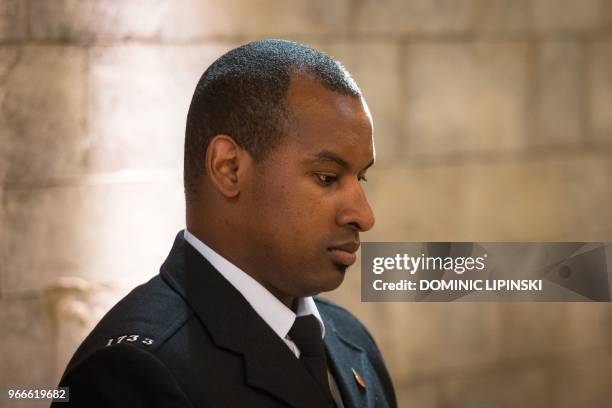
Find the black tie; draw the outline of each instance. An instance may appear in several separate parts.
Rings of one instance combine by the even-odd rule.
[[[329,386],[326,356],[324,345],[321,335],[321,329],[317,319],[314,315],[298,316],[288,334],[292,341],[296,344],[300,351],[300,355],[299,359],[320,387],[326,397],[333,402]]]

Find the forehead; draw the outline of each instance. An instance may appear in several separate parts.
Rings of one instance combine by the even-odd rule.
[[[285,142],[306,154],[312,154],[322,150],[330,151],[343,156],[347,156],[346,160],[369,162],[373,156],[372,123],[369,111],[363,98],[350,95],[343,95],[328,89],[317,81],[307,76],[293,76],[286,97],[286,105],[290,112],[290,117],[285,137]]]

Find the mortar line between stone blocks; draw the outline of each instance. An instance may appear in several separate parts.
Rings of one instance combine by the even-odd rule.
[[[131,184],[138,184],[180,182],[181,180],[182,169],[175,168],[169,169],[125,170],[121,171],[81,175],[47,180],[39,180],[15,182],[9,182],[4,185],[4,191],[10,191],[51,188],[60,187],[84,187],[102,185]]]
[[[612,39],[612,29],[604,29],[591,32],[569,31],[559,31],[546,33],[490,32],[471,31],[463,32],[416,33],[378,32],[333,32],[321,34],[303,33],[289,33],[275,34],[271,33],[264,37],[293,38],[299,41],[328,42],[397,42],[430,44],[456,42],[486,42],[491,43],[519,41],[523,42],[565,40],[607,40]],[[167,39],[152,37],[140,38],[136,37],[109,39],[95,38],[91,39],[61,38],[49,38],[35,39],[30,35],[25,43],[35,45],[65,45],[100,46],[135,45],[170,46],[190,46],[223,43],[242,43],[251,41],[262,36],[261,35],[251,34],[242,34],[238,35],[205,35],[182,39]],[[0,45],[11,45],[24,44],[21,40],[8,39],[0,41]]]
[[[591,88],[592,82],[591,73],[591,69],[593,61],[593,42],[581,41],[580,43],[580,60],[579,64],[580,88],[580,95],[581,99],[580,110],[580,126],[582,133],[582,144],[586,146],[590,146],[594,140],[593,135],[592,113],[591,98]]]
[[[539,115],[536,111],[542,99],[539,74],[539,69],[542,63],[542,42],[538,40],[527,44],[526,67],[526,83],[522,85],[525,87],[524,99],[522,103],[525,117],[524,130],[524,139],[523,148],[526,152],[532,149],[538,144],[538,138],[537,130],[539,127]]]
[[[91,52],[92,48],[84,45],[83,50],[84,55],[83,70],[83,79],[82,77],[83,85],[85,111],[83,115],[82,132],[82,137],[86,138],[87,148],[85,152],[85,156],[82,160],[86,163],[82,164],[89,164],[92,146],[91,133],[89,126],[90,118],[91,103],[92,99],[90,93],[90,77],[89,79],[91,62]]]
[[[26,42],[28,42],[32,40],[31,22],[31,1],[33,0],[28,0],[24,2],[25,6],[25,15],[26,35],[26,39],[25,37]]]
[[[36,290],[20,290],[16,291],[3,291],[0,294],[0,299],[4,301],[30,300],[38,299],[43,297],[42,291]]]
[[[469,152],[434,155],[406,156],[398,158],[398,162],[408,165],[427,166],[438,166],[464,164],[485,164],[497,162],[517,162],[548,159],[563,158],[579,158],[586,154],[593,154],[597,157],[606,157],[612,159],[612,144],[608,145],[602,143],[598,145],[582,146],[550,146],[542,147],[534,146],[530,149],[526,150],[518,150],[510,152],[497,151],[481,152]],[[376,168],[382,168],[384,163],[377,163]],[[391,163],[388,167],[394,167],[398,163]]]
[[[398,46],[399,57],[398,55],[398,67],[400,80],[399,101],[400,122],[396,127],[398,134],[395,135],[398,144],[396,151],[393,156],[393,161],[400,161],[403,154],[408,154],[410,144],[410,133],[407,126],[408,122],[405,117],[407,113],[405,110],[409,102],[409,92],[408,88],[409,84],[408,80],[410,67],[408,60],[410,56],[410,44],[400,43]]]

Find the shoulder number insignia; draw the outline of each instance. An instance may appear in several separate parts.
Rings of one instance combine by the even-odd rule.
[[[150,338],[144,337],[142,338],[138,335],[133,334],[131,335],[124,335],[113,338],[108,339],[106,347],[122,343],[137,343],[142,344],[147,346],[151,346],[154,342],[154,340]]]

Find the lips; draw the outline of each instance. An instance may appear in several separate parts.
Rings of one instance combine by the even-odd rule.
[[[337,263],[348,266],[352,265],[356,260],[356,256],[355,252],[358,250],[360,245],[359,242],[352,241],[328,247],[327,249],[330,254],[331,258]]]

